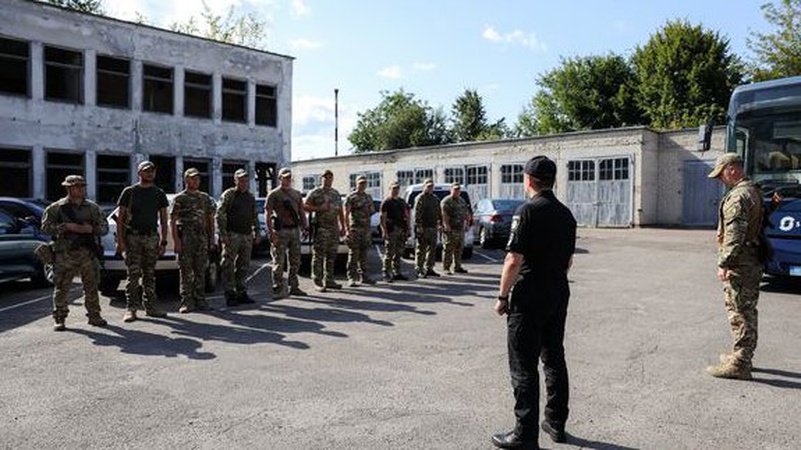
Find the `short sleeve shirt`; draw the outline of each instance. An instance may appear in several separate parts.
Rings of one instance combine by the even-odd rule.
[[[136,184],[125,188],[121,194],[117,204],[128,209],[127,216],[127,228],[143,233],[155,232],[158,228],[159,212],[162,208],[167,208],[169,204],[167,197],[163,190],[156,185],[145,187]]]
[[[291,188],[285,190],[279,187],[270,192],[267,197],[266,202],[267,206],[274,211],[274,213],[278,218],[281,223],[281,228],[294,228],[302,225],[300,216],[303,212],[301,206],[302,194],[296,190]]]
[[[327,201],[329,205],[329,211],[318,211],[314,213],[317,223],[322,226],[335,227],[342,207],[342,201],[341,196],[338,191],[332,188],[317,187],[308,194],[307,201],[316,207],[323,206]]]
[[[358,191],[354,191],[347,197],[345,206],[350,209],[349,226],[366,227],[370,227],[370,218],[373,212],[374,205],[372,197],[366,193],[359,193]]]

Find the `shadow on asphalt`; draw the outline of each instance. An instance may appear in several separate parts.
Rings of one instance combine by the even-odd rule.
[[[566,433],[567,439],[566,444],[584,449],[603,450],[638,450],[638,448],[622,446],[614,444],[597,441],[593,441],[581,438],[568,433]]]
[[[761,285],[760,290],[767,292],[801,294],[801,279],[797,278],[786,278],[764,277],[765,282]]]
[[[93,340],[94,345],[109,347],[118,347],[122,353],[135,354],[147,356],[156,356],[173,357],[184,356],[190,359],[205,360],[215,359],[216,355],[212,353],[199,351],[203,343],[195,339],[183,338],[172,338],[161,334],[157,334],[109,325],[101,331],[96,331],[85,329],[72,329],[68,328],[68,332],[85,335]]]
[[[795,389],[801,389],[801,382],[777,378],[758,378],[754,377],[752,381],[764,384],[780,388]],[[753,368],[752,373],[768,374],[786,378],[790,378],[801,379],[801,373],[791,372],[777,369],[757,368]]]

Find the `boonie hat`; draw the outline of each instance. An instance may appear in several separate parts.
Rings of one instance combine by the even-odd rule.
[[[201,174],[200,173],[195,167],[187,169],[184,173],[184,177],[186,178],[191,177],[198,176]]]
[[[735,163],[743,164],[742,158],[738,155],[734,153],[725,153],[725,154],[718,156],[714,169],[708,174],[708,178],[717,178],[722,172],[726,166]]]
[[[526,165],[524,171],[527,174],[537,180],[549,182],[555,179],[557,169],[555,162],[544,156],[536,156],[529,160]]]
[[[155,169],[156,165],[152,162],[147,160],[139,163],[137,170],[137,172],[145,171],[152,168]]]
[[[291,176],[291,171],[289,168],[283,167],[285,168],[280,169],[278,176],[279,178],[283,178],[287,176]]]
[[[67,186],[86,185],[86,183],[84,177],[80,175],[68,175],[61,184],[63,185],[61,186]]]
[[[237,169],[234,174],[234,178],[237,179],[244,177],[248,177],[248,174],[246,170],[242,169]]]

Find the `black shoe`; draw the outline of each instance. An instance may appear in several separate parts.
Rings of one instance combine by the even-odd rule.
[[[541,429],[549,435],[553,442],[558,443],[562,443],[566,442],[566,436],[563,427],[554,426],[547,421],[543,421],[541,424]]]
[[[391,274],[387,273],[386,273],[383,275],[385,282],[390,283],[392,283],[394,278]]]
[[[274,295],[275,294],[280,293],[283,288],[283,285],[281,284],[274,284],[272,287]]]
[[[419,272],[416,272],[418,278],[427,278],[427,276],[426,272],[421,271],[417,271]]]
[[[202,302],[198,302],[196,308],[199,311],[212,311],[215,309],[209,305],[208,302],[204,301]]]
[[[433,270],[428,270],[425,275],[427,277],[440,277],[441,275]]]
[[[465,269],[460,267],[453,270],[454,273],[465,274],[469,272]]]
[[[372,279],[368,278],[362,278],[362,284],[369,285],[375,285],[376,283],[376,281]]]
[[[248,296],[247,292],[243,292],[239,294],[238,293],[237,299],[238,303],[243,304],[251,304],[255,303],[255,300],[254,300]]]
[[[230,291],[224,294],[226,302],[226,306],[231,307],[236,306],[240,303],[239,302],[235,293]]]
[[[395,281],[408,281],[409,279],[409,278],[401,274],[398,274],[393,277]]]
[[[538,450],[539,448],[537,440],[531,441],[526,441],[520,438],[514,430],[506,433],[501,433],[493,435],[491,440],[494,445],[499,448],[510,449],[533,449]]]

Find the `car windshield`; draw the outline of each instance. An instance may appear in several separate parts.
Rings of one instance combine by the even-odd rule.
[[[513,212],[525,201],[521,200],[516,200],[511,199],[507,200],[495,200],[492,202],[494,207],[496,211],[503,212]]]

